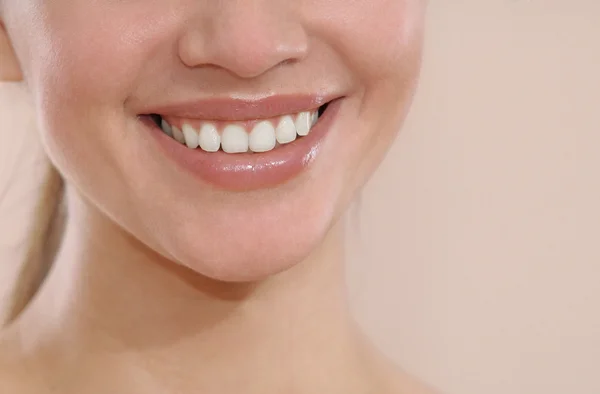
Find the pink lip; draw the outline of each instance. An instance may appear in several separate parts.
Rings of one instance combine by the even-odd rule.
[[[239,121],[272,118],[284,115],[315,110],[325,104],[339,97],[328,95],[282,95],[280,96],[272,96],[254,100],[250,100],[230,98],[214,98],[191,102],[172,104],[147,108],[144,113],[184,118],[208,120]]]
[[[144,124],[150,127],[152,135],[160,150],[177,165],[202,181],[212,185],[219,189],[231,191],[246,191],[269,188],[282,184],[302,174],[318,157],[322,149],[324,138],[333,123],[340,108],[342,100],[335,100],[329,104],[323,115],[307,136],[299,138],[291,143],[280,146],[271,151],[263,153],[252,153],[230,154],[221,151],[210,153],[199,149],[191,149],[169,137],[151,120],[145,117],[141,118]],[[269,117],[320,107],[321,98],[312,98],[307,105],[290,107],[291,103],[298,103],[298,101],[283,101],[278,103],[274,100],[261,101],[261,106],[242,104],[238,101],[232,106],[230,102],[220,107],[212,103],[207,107],[196,110],[194,105],[171,107],[171,111],[178,111],[177,116],[188,117],[193,114],[185,111],[192,111],[195,118],[200,113],[208,119],[223,118],[230,119],[232,113],[238,114],[233,118],[238,119],[245,117]],[[161,113],[158,109],[156,113]]]

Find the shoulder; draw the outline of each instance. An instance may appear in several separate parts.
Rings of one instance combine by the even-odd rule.
[[[39,394],[39,391],[35,392],[34,387],[28,382],[28,378],[20,371],[9,364],[4,360],[5,356],[0,359],[0,393]]]
[[[24,358],[14,338],[5,332],[0,337],[0,393],[38,394],[45,394],[36,383],[35,376],[31,374]]]
[[[395,376],[389,381],[385,391],[386,394],[444,394],[421,381],[415,377],[404,372],[397,372]]]
[[[443,394],[442,392],[427,384],[423,381],[400,367],[386,358],[386,362],[380,365],[380,381],[382,384],[378,390],[378,393],[393,394]]]
[[[399,366],[388,356],[382,352],[369,341],[366,344],[367,354],[365,366],[374,383],[369,390],[369,394],[443,394],[442,392],[434,388]]]
[[[404,379],[400,382],[398,382],[390,389],[389,394],[442,394],[441,392],[435,389],[416,379],[411,377],[410,379]]]

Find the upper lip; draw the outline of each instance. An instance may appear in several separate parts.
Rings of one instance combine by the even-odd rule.
[[[239,121],[270,118],[307,111],[313,111],[341,96],[328,94],[326,95],[277,95],[256,99],[246,99],[222,97],[210,98],[184,102],[176,102],[149,108],[145,113],[166,116],[193,119],[232,121]]]

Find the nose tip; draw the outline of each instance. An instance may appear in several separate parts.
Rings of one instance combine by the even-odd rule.
[[[284,64],[297,62],[306,56],[308,49],[308,38],[299,21],[284,18],[254,9],[250,12],[244,12],[243,7],[239,7],[240,2],[236,2],[237,8],[214,18],[202,28],[189,29],[182,38],[179,47],[179,55],[183,63],[190,68],[205,66],[212,66],[224,69],[237,76],[245,79],[258,77],[275,67]]]

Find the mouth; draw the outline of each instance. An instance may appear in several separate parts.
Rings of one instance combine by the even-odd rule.
[[[188,105],[167,107],[139,116],[141,122],[149,131],[159,150],[179,168],[192,175],[202,182],[221,190],[232,191],[246,191],[276,187],[298,177],[309,169],[320,155],[326,139],[332,129],[343,101],[343,97],[332,98],[328,100],[312,97],[273,98],[249,104],[232,100],[207,101]]]
[[[322,117],[330,103],[328,102],[315,109],[269,118],[232,121],[220,120],[205,120],[179,117],[157,114],[147,115],[164,134],[190,149],[199,149],[205,152],[213,153],[220,151],[230,154],[251,153],[265,153],[273,150],[307,136],[313,129]]]

